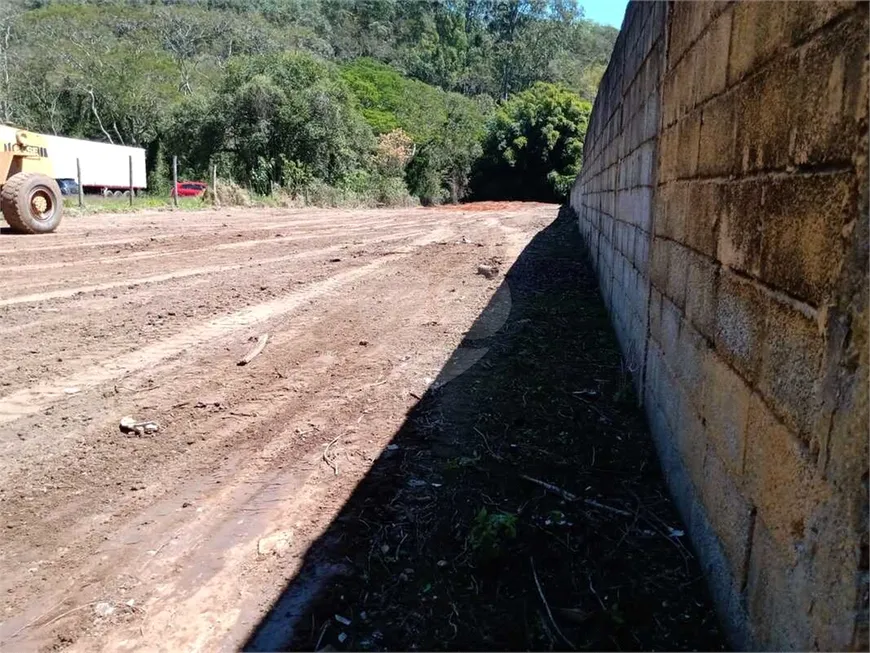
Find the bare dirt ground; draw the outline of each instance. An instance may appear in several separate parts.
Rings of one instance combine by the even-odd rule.
[[[547,358],[515,334],[542,320],[527,299],[542,296],[547,279],[573,284],[597,307],[593,281],[576,260],[560,272],[523,274],[522,253],[556,217],[557,206],[489,203],[457,209],[351,210],[228,210],[70,217],[53,236],[0,236],[3,279],[0,283],[0,647],[4,650],[214,651],[247,648],[460,648],[566,646],[564,639],[579,639],[570,623],[582,623],[599,607],[607,617],[598,628],[606,647],[719,647],[721,642],[694,558],[670,530],[680,526],[664,492],[637,408],[625,408],[616,348],[598,308],[592,343],[601,356],[576,384],[571,417],[545,398],[557,373],[543,382],[524,363]],[[566,445],[543,433],[531,438],[537,414],[567,416],[554,435],[592,428],[605,441],[580,472],[563,467],[550,481],[580,492],[618,458],[617,431],[642,482],[620,482],[623,512],[568,513],[572,504],[518,475],[545,478],[544,457],[524,468],[511,458]],[[577,575],[583,593],[596,582],[597,601],[580,609],[557,579],[571,571],[542,549],[517,548],[528,524],[549,533],[568,561],[591,553],[583,539],[571,541],[567,523],[583,519],[603,533],[601,543],[627,554],[608,563],[624,575],[639,567],[658,569],[657,580],[642,589],[659,607],[644,606],[644,627],[622,638],[633,604],[614,601],[620,590],[588,568]],[[462,508],[438,504],[441,522],[409,537],[383,509],[437,509],[413,494],[452,485],[464,489]],[[434,574],[447,568],[465,585],[484,583],[506,567],[519,583],[463,591],[464,598],[437,601]],[[518,627],[484,635],[462,606],[484,600],[508,599],[502,618]],[[159,422],[159,432],[141,437],[121,433],[117,423],[125,415]],[[455,541],[457,551],[422,562],[421,540]],[[529,569],[531,561],[555,608],[570,612],[549,617]],[[478,401],[496,415],[513,409],[508,429],[481,421]],[[264,351],[246,367],[236,364],[262,333],[270,335]],[[439,606],[448,636],[417,622]],[[556,315],[547,342],[565,336],[566,317]],[[476,398],[473,386],[514,389]],[[358,507],[376,497],[379,506],[367,520]],[[479,486],[495,473],[486,464],[498,465],[490,495]],[[492,279],[476,272],[482,263],[499,269]],[[361,587],[373,587],[368,615]],[[390,609],[418,614],[404,623]],[[382,465],[390,481],[371,483]],[[515,394],[522,375],[529,375],[528,389]],[[637,553],[647,547],[659,567]],[[344,611],[354,628],[334,620]],[[525,616],[514,613],[522,593]],[[487,346],[463,347],[471,337]],[[440,466],[425,464],[433,450]],[[471,505],[469,492],[487,501]]]

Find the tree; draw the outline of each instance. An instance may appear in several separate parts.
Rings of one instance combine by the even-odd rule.
[[[592,105],[564,87],[540,82],[512,97],[497,110],[483,144],[483,154],[476,167],[473,183],[475,197],[481,199],[504,198],[531,200],[556,201],[563,199],[581,167],[583,144]]]
[[[283,53],[279,54],[236,58],[230,62],[214,97],[209,101],[188,102],[177,111],[166,131],[175,146],[183,147],[184,163],[192,170],[202,174],[214,160],[220,158],[236,179],[262,193],[269,193],[273,185],[285,186],[290,176],[318,179],[330,185],[342,185],[356,170],[371,168],[376,144],[372,132],[354,106],[354,98],[334,67],[309,55]]]

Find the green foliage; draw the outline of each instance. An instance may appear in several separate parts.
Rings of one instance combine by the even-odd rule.
[[[229,62],[215,94],[209,98],[192,98],[181,105],[165,131],[176,152],[182,151],[185,169],[201,177],[220,155],[222,168],[228,167],[236,180],[262,194],[270,193],[273,186],[298,190],[304,182],[315,178],[331,185],[341,185],[358,169],[370,166],[375,144],[374,135],[354,107],[354,98],[332,65],[306,54],[277,54],[234,58]]]
[[[560,200],[564,198],[581,167],[583,144],[591,108],[591,104],[565,88],[557,85],[539,82],[527,90],[512,97],[497,110],[484,143],[484,153],[476,168],[474,191],[477,198],[502,198]]]
[[[167,188],[171,155],[178,155],[182,177],[206,179],[211,165],[255,193],[270,193],[279,188],[295,197],[334,196],[335,202],[408,202],[408,190],[426,204],[458,200],[468,196],[472,170],[485,152],[477,171],[504,172],[494,164],[512,159],[517,174],[501,185],[515,195],[525,149],[519,140],[498,150],[511,97],[542,81],[556,82],[591,101],[618,32],[585,20],[574,0],[446,0],[435,2],[390,0],[7,0],[0,8],[0,60],[0,121],[45,132],[145,147],[148,152],[149,186]],[[547,186],[535,183],[519,195],[545,198],[560,193],[578,160],[571,137],[547,150],[548,160],[556,165]],[[412,140],[412,155],[400,169],[383,170],[376,157],[376,137],[401,128]],[[497,179],[478,187],[499,190]],[[508,101],[495,117],[495,103]],[[572,131],[558,125],[559,134]]]
[[[517,516],[511,513],[501,512],[490,513],[483,506],[474,518],[469,535],[469,542],[473,550],[485,557],[497,557],[500,553],[505,540],[517,538]]]

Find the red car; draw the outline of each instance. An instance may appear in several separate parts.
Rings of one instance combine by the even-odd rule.
[[[205,193],[207,189],[207,184],[200,182],[193,182],[186,181],[182,182],[178,182],[175,189],[172,194],[177,194],[178,197],[198,197]]]

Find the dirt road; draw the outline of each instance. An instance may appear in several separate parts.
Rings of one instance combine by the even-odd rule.
[[[70,647],[79,650],[230,650],[241,645],[292,576],[309,544],[327,527],[501,283],[476,273],[479,263],[508,268],[534,234],[556,217],[556,206],[520,205],[369,211],[234,210],[70,217],[53,236],[0,236],[3,281],[0,287],[0,515],[3,543],[0,553],[0,648],[13,651]],[[159,422],[160,431],[143,437],[121,434],[117,423],[125,415]],[[264,352],[245,367],[236,364],[262,333],[270,335]]]

